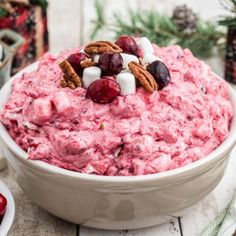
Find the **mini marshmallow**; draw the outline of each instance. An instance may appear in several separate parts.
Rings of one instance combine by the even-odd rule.
[[[121,91],[121,95],[135,94],[136,90],[136,84],[134,75],[129,72],[122,72],[124,73],[120,73],[116,76],[116,80],[117,82],[120,86]]]
[[[83,84],[84,88],[86,88],[87,89],[91,83],[99,79],[100,79],[101,75],[101,69],[99,67],[91,66],[93,67],[88,67],[84,69],[82,79]]]
[[[59,114],[64,114],[64,115],[68,114],[68,112],[70,109],[72,105],[71,104],[71,100],[69,96],[63,91],[58,91],[60,92],[56,92],[53,97],[53,103],[56,109]]]
[[[100,56],[101,55],[97,54],[95,56],[94,54],[93,61],[96,63],[98,63]]]
[[[139,64],[139,60],[136,56],[129,54],[123,53],[119,54],[122,56],[123,60],[123,68],[125,69],[129,69],[128,64],[132,61],[138,62]]]
[[[48,95],[47,97],[42,97],[38,98],[33,101],[33,116],[30,118],[32,119],[31,121],[37,124],[48,121],[52,116],[52,108],[51,99]]]
[[[139,41],[139,45],[142,51],[144,56],[148,54],[153,54],[154,52],[154,51],[153,47],[151,43],[147,37],[141,37]]]
[[[157,61],[162,61],[162,59],[152,54],[147,54],[143,57],[142,62],[143,66],[145,64],[151,64],[153,62],[159,60]]]

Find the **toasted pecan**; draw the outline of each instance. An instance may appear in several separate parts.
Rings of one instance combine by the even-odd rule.
[[[64,73],[63,80],[61,82],[61,86],[64,87],[70,87],[71,89],[75,89],[77,87],[81,87],[82,85],[82,83],[80,77],[75,71],[71,65],[67,60],[63,60],[59,65],[61,69]]]
[[[97,63],[92,61],[92,59],[86,59],[82,61],[81,60],[80,64],[82,68],[88,68],[86,67],[96,66],[97,64]]]
[[[120,52],[122,52],[122,49],[117,45],[109,41],[95,41],[85,46],[84,51],[85,53],[90,54],[100,54],[107,51]]]
[[[140,83],[145,89],[147,91],[150,93],[152,93],[156,90],[158,90],[158,86],[155,80],[151,74],[141,65],[138,63],[134,61],[133,61],[129,63],[128,66],[131,72]]]
[[[60,82],[60,86],[66,88],[64,87],[68,87],[67,79],[63,78]]]

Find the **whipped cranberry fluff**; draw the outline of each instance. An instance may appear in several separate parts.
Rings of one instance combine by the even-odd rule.
[[[233,113],[231,104],[228,97],[227,84],[211,71],[209,67],[194,57],[190,51],[176,46],[161,48],[153,44],[146,38],[135,39],[129,36],[122,36],[115,44],[107,41],[100,41],[90,44],[85,47],[63,53],[57,57],[47,54],[40,60],[38,68],[35,72],[27,73],[14,81],[10,98],[1,111],[0,119],[7,129],[11,136],[21,148],[28,152],[29,160],[40,160],[66,169],[84,173],[114,176],[144,175],[161,172],[184,166],[205,157],[221,144],[228,137],[230,124]]]

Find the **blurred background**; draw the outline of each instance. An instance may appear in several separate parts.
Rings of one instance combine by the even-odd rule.
[[[13,74],[39,58],[45,52],[49,50],[51,53],[56,54],[64,50],[74,48],[91,40],[100,39],[109,39],[114,40],[116,36],[123,34],[129,34],[147,36],[151,41],[163,46],[177,44],[191,49],[195,55],[208,63],[213,69],[217,73],[231,82],[236,82],[236,36],[236,22],[235,18],[236,10],[236,0],[130,0],[46,0],[0,0],[0,41],[5,41],[4,43],[12,46],[15,55],[11,72]],[[9,77],[8,72],[10,69],[5,67],[7,63],[3,63],[7,57],[7,53],[10,49],[4,46],[2,50],[0,44],[0,78]],[[18,37],[18,43],[13,43],[16,36],[8,34],[10,40],[4,36],[6,29],[10,29],[19,34],[24,43]],[[228,31],[228,41],[226,41],[227,35]],[[10,58],[8,62],[10,68]]]
[[[62,50],[75,47],[89,41],[90,36],[93,26],[93,20],[96,19],[95,0],[49,0],[49,6],[48,11],[50,35],[50,50],[56,53]],[[185,4],[190,7],[202,18],[215,21],[221,16],[226,15],[228,11],[223,7],[219,0],[147,0],[101,0],[102,3],[109,21],[112,21],[114,13],[121,13],[124,18],[128,18],[127,13],[127,9],[138,10],[154,10],[171,15],[174,8],[179,5]]]

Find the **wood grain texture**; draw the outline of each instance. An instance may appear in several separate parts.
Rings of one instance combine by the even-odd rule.
[[[181,219],[183,234],[184,235],[198,236],[207,224],[209,224],[217,215],[217,214],[229,204],[236,189],[236,147],[232,153],[228,165],[227,170],[224,176],[221,181],[214,190],[214,191],[207,196],[201,201],[192,207],[188,209],[188,210]]]
[[[0,171],[0,179],[5,182],[12,192],[15,200],[16,206],[16,214],[13,226],[8,236],[25,236],[23,235],[32,236],[77,236],[77,226],[73,224],[67,222],[53,216],[42,209],[30,201],[28,197],[24,193],[14,180],[8,175],[8,171],[6,168],[4,171]]]

